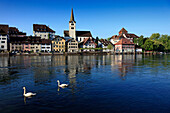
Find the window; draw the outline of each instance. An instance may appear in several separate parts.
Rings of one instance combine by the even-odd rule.
[[[74,27],[71,27],[71,29],[74,29]]]
[[[1,44],[1,48],[4,48],[3,44],[2,46]]]
[[[70,25],[75,25],[73,23]]]
[[[2,40],[6,40],[6,38],[2,38]]]
[[[61,44],[61,42],[58,43]]]
[[[46,35],[43,36],[46,37]]]
[[[1,43],[5,43],[5,41],[1,41]]]
[[[64,44],[64,42],[61,43]]]

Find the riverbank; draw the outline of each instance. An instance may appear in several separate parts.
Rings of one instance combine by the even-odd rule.
[[[148,54],[152,55],[159,54],[168,54],[170,53],[155,52],[139,52],[133,53],[135,52],[131,53],[133,52],[129,53],[122,53],[108,52],[102,52],[98,51],[96,52],[71,52],[57,53],[0,53],[0,56],[42,56],[40,55],[45,56],[47,56],[52,55],[50,56],[55,55],[53,56],[58,55],[114,55],[129,54]]]

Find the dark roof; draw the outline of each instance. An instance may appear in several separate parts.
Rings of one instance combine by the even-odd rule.
[[[0,24],[0,34],[3,35],[7,35],[8,33],[9,26],[8,25],[4,25]]]
[[[9,39],[10,39],[10,43],[19,43],[20,41],[20,44],[23,40],[24,41],[29,37],[20,37],[10,36]]]
[[[108,46],[109,44],[113,45],[111,42],[105,39],[101,39],[100,41],[104,46]]]
[[[41,43],[44,44],[51,44],[51,40],[49,39],[41,39]]]
[[[26,33],[21,32],[17,29],[19,28],[13,27],[9,27],[9,35],[25,35],[26,37]]]
[[[55,31],[48,27],[49,26],[38,24],[33,24],[33,31],[42,32],[51,32],[55,33]]]
[[[125,38],[122,38],[120,41],[113,45],[128,45],[126,44],[130,45],[134,45],[134,43],[129,40]]]
[[[55,38],[51,40],[54,40],[58,38],[60,38],[66,40],[65,38],[58,35],[55,35]]]
[[[89,31],[76,31],[76,37],[92,37],[91,32]],[[69,37],[69,31],[67,30],[64,31],[64,36]]]
[[[10,39],[10,43],[20,43],[25,44],[23,43],[34,44],[32,43],[36,44],[34,43],[39,44],[41,43],[41,37],[25,36],[23,37],[14,36],[10,36],[9,39]]]
[[[67,43],[73,40],[77,42],[74,38],[71,38],[67,40],[66,43]]]

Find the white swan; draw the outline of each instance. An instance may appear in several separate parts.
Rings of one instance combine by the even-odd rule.
[[[24,94],[22,94],[26,97],[28,97],[36,95],[36,93],[34,93],[30,92],[26,93],[26,89],[27,88],[23,87],[24,90]]]
[[[68,86],[68,84],[60,84],[60,82],[61,81],[57,80],[58,84],[58,88],[59,87],[63,88]]]

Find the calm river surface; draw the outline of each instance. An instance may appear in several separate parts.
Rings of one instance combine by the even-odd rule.
[[[0,57],[0,113],[43,113],[47,112],[66,113],[99,113],[128,112],[137,112],[135,113],[144,112],[151,113],[156,112],[161,113],[170,112],[170,55],[156,55],[152,56],[136,55],[138,56],[130,55],[106,55],[102,56],[22,56]],[[30,98],[23,98],[23,87],[24,85],[29,93],[29,91],[37,93],[37,95]],[[68,83],[69,87],[62,89],[57,87],[57,79],[62,83]]]

